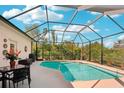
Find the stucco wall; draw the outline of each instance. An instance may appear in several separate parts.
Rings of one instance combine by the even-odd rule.
[[[31,39],[26,36],[13,28],[2,21],[0,19],[0,66],[7,65],[9,65],[9,61],[8,63],[4,58],[5,58],[3,55],[2,51],[5,50],[5,48],[3,48],[3,44],[5,44],[5,42],[3,40],[5,37],[7,40],[6,44],[9,46],[6,48],[6,50],[8,50],[10,49],[10,43],[15,43],[16,45],[16,49],[19,51],[21,51],[21,54],[18,56],[21,58],[28,58],[29,53],[31,53]],[[25,52],[24,47],[27,46],[27,52]]]

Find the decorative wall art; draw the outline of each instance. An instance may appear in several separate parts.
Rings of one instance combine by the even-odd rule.
[[[3,44],[3,48],[7,48],[9,46],[7,44]]]
[[[7,39],[5,38],[2,40],[5,42],[7,42]]]
[[[27,46],[25,46],[24,49],[25,52],[27,52]]]

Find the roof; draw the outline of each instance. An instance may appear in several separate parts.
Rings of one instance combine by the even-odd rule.
[[[62,7],[77,8],[75,9],[84,10],[88,10],[89,11],[102,13],[107,14],[114,14],[112,13],[116,14],[120,13],[124,13],[124,5],[62,5]],[[61,5],[60,4],[60,6],[61,6]]]
[[[48,38],[50,38],[48,42],[52,42],[52,39],[50,35],[52,31],[54,31],[57,39],[57,35],[59,38],[59,39],[57,42],[61,41],[62,42],[67,39],[63,38],[66,36],[66,37],[68,36],[71,38],[68,40],[75,42],[77,37],[82,43],[82,41],[81,39],[82,37],[84,40],[85,41],[95,41],[101,39],[101,37],[104,38],[123,33],[124,27],[123,29],[124,24],[119,21],[112,18],[110,14],[115,14],[124,13],[124,6],[122,5],[55,5],[58,6],[58,11],[56,7],[52,7],[55,9],[51,10],[50,11],[51,7],[49,6],[39,6],[39,5],[37,6],[28,10],[23,11],[20,13],[11,17],[8,19],[6,19],[1,16],[0,16],[4,21],[12,26],[18,30],[23,33],[27,36],[31,38],[31,37],[31,35],[26,33],[27,32],[33,31],[34,29],[38,28],[40,29],[38,35],[32,37],[32,39],[36,41],[37,38],[36,37],[40,38],[37,41],[43,40],[42,39],[42,37],[44,37],[43,39]],[[40,17],[42,13],[43,14],[41,18],[41,19],[38,19],[39,23],[38,22],[38,26],[32,28],[26,31],[26,32],[18,28],[20,27],[15,26],[17,23],[12,22],[11,19],[13,19],[24,14],[33,10],[36,9],[35,13],[33,14],[41,14],[39,15]],[[61,19],[58,19],[54,21],[50,19],[53,18],[53,13],[55,14],[59,11],[60,11],[59,16],[65,16],[69,19],[64,19],[64,18],[60,20]],[[109,27],[109,25],[105,25],[104,27],[104,24],[106,24],[101,22],[100,27],[96,25],[95,21],[100,21],[108,20],[106,21],[113,26]],[[107,33],[103,34],[101,29],[102,29],[101,27],[107,28],[110,30],[109,33]],[[92,16],[87,18],[83,21],[76,20],[82,18],[83,17],[79,15],[85,15],[86,13],[86,16]],[[44,35],[44,28],[47,28],[48,30],[46,35]],[[71,8],[70,9],[68,9],[72,11],[65,11],[66,9],[61,7]],[[95,15],[91,14],[92,13],[91,12],[95,12],[99,12],[99,13]],[[106,16],[107,14],[106,19],[103,18],[105,14]],[[83,33],[86,29],[88,33]],[[56,17],[57,19],[56,15],[54,15],[54,19]],[[112,27],[117,28],[113,30],[114,29]],[[29,19],[31,19],[30,16]],[[41,20],[43,19],[44,17],[44,20]],[[93,25],[93,27],[90,26]],[[80,36],[81,34],[81,38],[80,38]],[[52,11],[54,10],[55,12]],[[82,11],[85,10],[87,11]],[[98,28],[93,28],[96,27]],[[92,11],[90,12],[88,11]],[[91,35],[92,33],[92,37]],[[122,18],[121,19],[122,21]],[[23,26],[23,23],[22,24]],[[70,29],[72,30],[69,30]],[[68,33],[69,32],[71,33]]]
[[[124,13],[124,6],[123,5],[102,5],[102,6],[101,5],[93,6],[94,7],[88,8],[87,10],[89,10],[89,11],[100,12],[100,13],[104,13],[104,14],[112,14],[113,13],[113,14]],[[120,11],[118,11],[119,9]],[[118,12],[117,12],[118,11]],[[114,12],[114,13],[113,12]]]
[[[16,26],[3,17],[0,15],[0,20],[1,20],[7,24],[15,29],[26,36],[27,37],[34,41],[36,41],[28,35]]]

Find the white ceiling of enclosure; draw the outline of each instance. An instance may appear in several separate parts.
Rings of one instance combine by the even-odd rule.
[[[124,13],[124,6],[122,5],[63,5],[63,7],[76,8],[80,10],[86,10],[90,11],[103,13],[106,14],[113,14]]]

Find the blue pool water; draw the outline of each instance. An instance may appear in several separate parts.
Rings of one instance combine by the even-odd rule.
[[[122,76],[122,75],[119,74],[105,69],[99,67],[93,66],[95,65],[83,64],[79,63],[65,62],[56,62],[52,61],[48,62],[50,61],[45,62],[47,61],[43,62],[39,65],[42,66],[58,70],[60,70],[65,79],[65,80],[69,81],[80,80],[85,80],[83,81],[90,80],[98,80],[105,79],[118,78]]]

